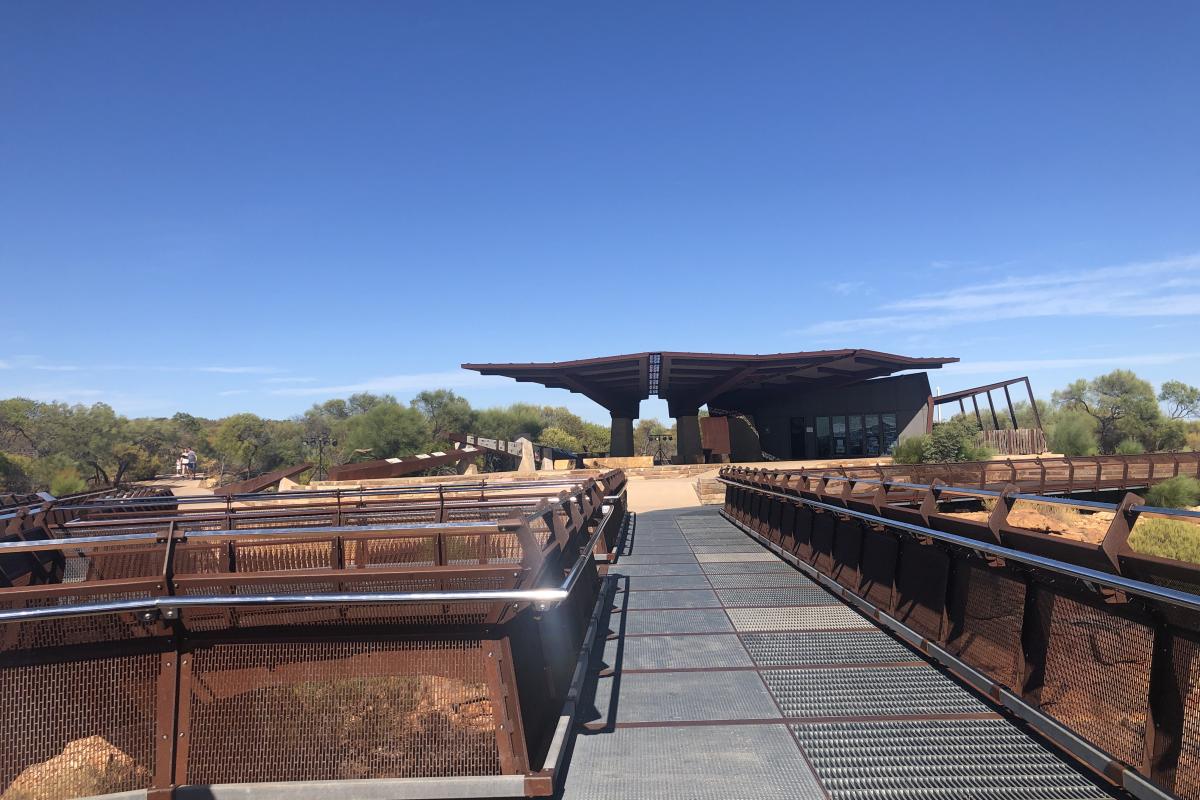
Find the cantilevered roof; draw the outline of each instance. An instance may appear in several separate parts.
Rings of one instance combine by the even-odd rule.
[[[488,375],[499,375],[581,393],[610,410],[624,412],[652,395],[683,405],[699,406],[732,391],[794,387],[825,388],[853,383],[906,370],[935,369],[959,359],[943,357],[915,358],[865,349],[844,349],[759,355],[670,352],[650,352],[562,362],[492,364],[465,364],[461,367]]]

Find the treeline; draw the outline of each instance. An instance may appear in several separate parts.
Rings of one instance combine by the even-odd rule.
[[[1129,370],[1117,370],[1090,380],[1080,379],[1053,394],[1049,404],[1039,402],[1039,410],[1051,450],[1065,455],[1126,454],[1200,449],[1200,389],[1176,380],[1163,382],[1157,394],[1151,384]],[[1017,417],[1033,417],[1026,407]]]
[[[1200,389],[1176,380],[1164,382],[1156,394],[1152,385],[1129,370],[1117,370],[1090,380],[1080,379],[1053,393],[1050,401],[1037,400],[1037,415],[1027,401],[1013,405],[1018,428],[1035,428],[1040,418],[1050,451],[1070,456],[1200,450]],[[996,425],[992,421],[990,409],[984,408],[977,419],[973,410],[961,413],[934,427],[933,434],[908,438],[898,443],[893,456],[898,463],[922,463],[984,460],[994,454],[977,440],[981,421],[984,430],[1013,428],[1006,409],[996,411]]]
[[[317,448],[305,442],[320,437],[337,442],[324,447],[327,465],[450,449],[449,433],[471,433],[510,440],[524,434],[539,442],[575,452],[608,450],[608,427],[588,422],[564,408],[520,403],[500,408],[473,409],[466,399],[446,389],[422,392],[406,405],[391,396],[363,393],[314,405],[302,415],[286,420],[270,420],[246,412],[219,419],[208,419],[180,413],[168,418],[125,418],[103,403],[89,406],[42,402],[21,398],[0,401],[0,492],[50,490],[55,496],[173,473],[175,460],[184,447],[196,449],[202,471],[230,479],[266,472],[283,466],[317,460]]]

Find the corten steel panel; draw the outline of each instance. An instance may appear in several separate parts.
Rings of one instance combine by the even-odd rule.
[[[811,562],[813,552],[812,547],[812,533],[816,515],[814,511],[808,506],[801,506],[796,509],[795,520],[791,534],[790,540],[783,548],[804,561]]]
[[[797,509],[794,503],[785,503],[781,516],[779,529],[772,540],[782,548],[790,552],[793,548],[795,540],[794,529],[796,522]]]
[[[149,788],[156,770],[156,689],[161,660],[159,652],[151,649],[121,654],[110,644],[104,653],[94,650],[72,653],[59,651],[57,660],[47,654],[35,663],[0,666],[0,781],[6,798],[69,798]],[[90,769],[83,765],[101,765]]]
[[[294,477],[315,466],[311,463],[305,463],[284,468],[252,478],[220,487],[214,490],[213,494],[219,496],[260,492],[278,483],[283,479]]]
[[[955,561],[949,612],[950,627],[946,649],[1002,685],[1014,691],[1020,691],[1021,629],[1025,603],[1026,587],[1022,580],[997,567],[990,567],[979,560],[962,557]]]
[[[863,529],[863,524],[852,518],[847,518],[838,521],[833,543],[833,565],[830,577],[853,591],[857,591],[860,584],[860,574],[859,569]]]
[[[227,783],[296,780],[330,780],[377,777],[416,777],[497,774],[500,770],[495,709],[486,676],[484,642],[466,639],[446,641],[354,641],[231,643],[199,647],[192,653],[193,667],[189,704],[191,725],[185,783]]]
[[[837,517],[832,513],[827,512],[815,514],[811,536],[812,556],[809,560],[820,573],[829,576],[833,570],[833,542],[838,523]]]
[[[889,532],[867,529],[862,532],[862,552],[860,562],[860,588],[857,593],[864,597],[875,607],[890,613],[893,609],[895,572],[899,554],[900,542],[896,535]]]
[[[1044,682],[1040,695],[1042,710],[1121,760],[1136,766],[1143,762],[1151,655],[1153,646],[1153,630],[1145,624],[1119,616],[1111,610],[1058,594],[1053,601]]]
[[[731,454],[730,443],[729,421],[727,417],[715,417],[710,416],[700,418],[701,438],[704,449],[720,455],[727,455]]]
[[[940,641],[942,637],[946,592],[949,575],[949,556],[942,550],[930,545],[922,545],[910,539],[902,542],[896,578],[896,603],[895,612],[898,620],[931,639]]]

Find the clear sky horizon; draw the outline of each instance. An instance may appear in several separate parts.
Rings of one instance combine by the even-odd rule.
[[[1200,5],[1193,3],[559,3],[357,2],[70,3],[11,1],[0,4],[0,395],[111,405],[126,415],[296,415],[315,402],[365,389],[406,399],[422,388],[451,387],[479,407],[522,400],[566,406],[598,422],[608,415],[581,395],[462,372],[460,362],[563,360],[651,350],[768,353],[861,346],[915,356],[958,356],[963,363],[929,374],[942,392],[1027,374],[1041,397],[1075,379],[1126,367],[1151,380],[1200,381]],[[646,402],[641,414],[666,418],[665,403]]]

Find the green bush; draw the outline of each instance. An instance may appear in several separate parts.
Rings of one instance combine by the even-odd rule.
[[[1094,421],[1084,413],[1076,411],[1064,411],[1058,415],[1049,438],[1050,451],[1068,456],[1093,456],[1099,451]]]
[[[1114,453],[1120,455],[1132,455],[1144,453],[1145,449],[1141,442],[1134,438],[1130,437],[1123,440],[1114,448]]]
[[[927,437],[923,435],[906,437],[897,442],[893,449],[893,462],[899,464],[917,464],[923,462]]]
[[[1200,505],[1200,483],[1197,479],[1185,476],[1176,476],[1149,488],[1145,495],[1148,503],[1153,506],[1168,508],[1183,508]]]
[[[67,468],[55,473],[50,482],[49,489],[51,494],[57,497],[61,497],[82,492],[87,489],[87,484],[80,476],[77,470],[73,468]]]
[[[922,460],[926,463],[937,463],[985,460],[991,457],[992,451],[978,443],[980,430],[977,424],[961,416],[948,422],[935,425],[932,432],[926,438]]]
[[[1128,541],[1130,546],[1135,552],[1159,557],[1200,564],[1200,525],[1178,520],[1149,517],[1142,517],[1136,523]]]

